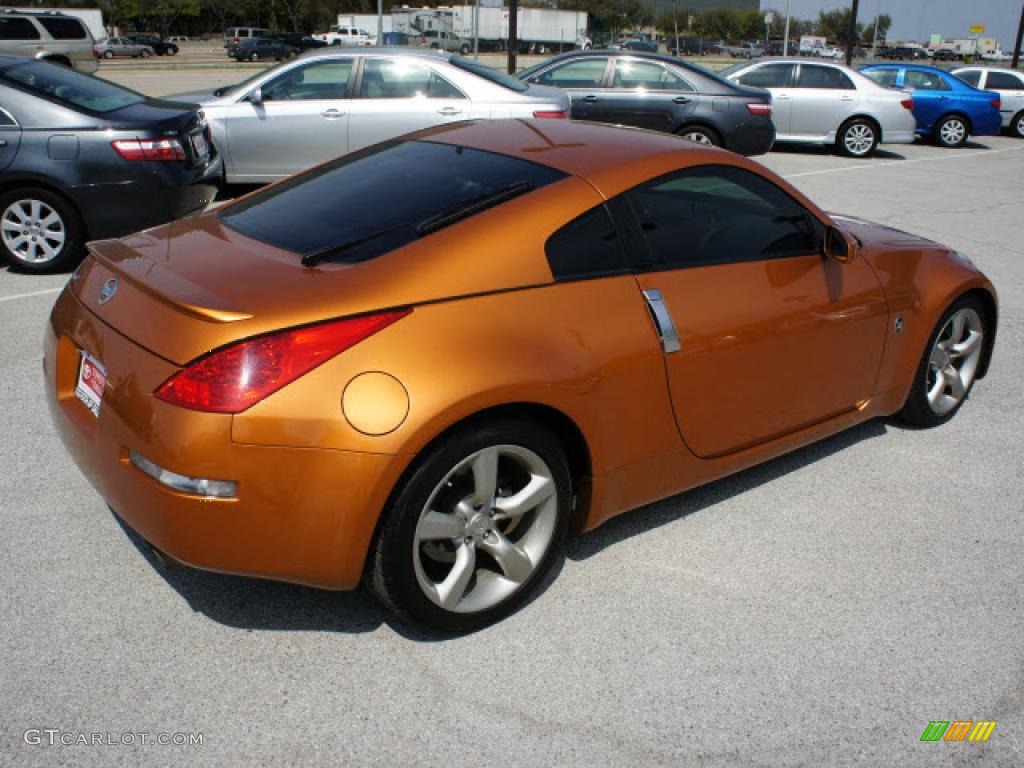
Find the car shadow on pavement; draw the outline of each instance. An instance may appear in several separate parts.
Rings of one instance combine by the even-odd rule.
[[[575,561],[585,560],[622,541],[684,518],[770,482],[864,441],[886,435],[889,425],[883,420],[873,419],[826,439],[754,467],[653,504],[619,515],[596,529],[573,539],[567,549],[567,557]]]
[[[853,158],[837,155],[834,145],[805,144],[784,142],[786,143],[775,143],[771,149],[772,154],[816,156],[823,157],[834,156],[840,159],[857,160],[858,158]],[[907,158],[900,153],[878,147],[870,157],[860,158],[864,160],[903,160]]]

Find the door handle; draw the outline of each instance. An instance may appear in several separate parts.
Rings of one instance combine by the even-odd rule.
[[[780,93],[773,96],[773,98],[775,98],[781,100],[788,100],[791,98],[788,94],[784,93]]]
[[[454,107],[445,107],[438,110],[438,114],[445,116],[452,116],[457,115],[462,113],[462,110]]]
[[[332,108],[319,113],[324,117],[328,119],[335,119],[344,116],[344,113],[337,109]]]
[[[689,97],[679,96],[672,99],[673,102],[677,104],[688,104],[691,100]]]
[[[840,100],[847,101],[852,101],[854,97],[847,95],[843,95]]]
[[[677,330],[659,289],[643,290],[644,296],[663,350],[667,354],[679,351],[681,346]]]
[[[587,95],[580,100],[589,103],[594,103],[598,101],[598,97],[595,95]]]
[[[0,148],[6,147],[8,143],[6,140],[4,140],[0,139]]]

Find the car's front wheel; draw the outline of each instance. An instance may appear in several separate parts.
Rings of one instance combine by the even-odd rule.
[[[104,58],[109,59],[113,58],[113,52],[109,50],[105,51],[104,50],[103,56]]]
[[[10,191],[0,197],[0,240],[4,254],[14,266],[28,272],[43,272],[63,268],[79,253],[83,238],[83,228],[76,210],[61,197],[45,189],[29,187]]]
[[[148,49],[144,49],[140,52],[140,56],[143,58],[149,58],[151,54],[149,50]]]
[[[253,52],[249,55],[248,60],[251,62],[258,62],[260,58],[259,54],[255,52]]]
[[[529,422],[501,419],[462,429],[436,445],[421,459],[389,504],[369,557],[367,579],[372,592],[409,622],[446,631],[466,631],[482,627],[512,612],[533,592],[553,563],[567,529],[571,499],[571,481],[566,457],[559,443],[546,429]]]
[[[969,129],[966,120],[958,115],[949,115],[938,122],[934,129],[934,136],[936,143],[940,146],[948,148],[958,148],[966,142],[969,134]]]
[[[860,158],[870,156],[876,148],[879,140],[877,128],[869,121],[862,118],[858,118],[849,121],[842,126],[837,137],[837,146],[840,152],[846,156]]]
[[[973,296],[967,296],[958,300],[943,314],[931,336],[917,371],[906,403],[899,415],[912,426],[925,428],[939,425],[952,418],[967,398],[973,386],[984,348],[986,328],[986,311],[981,302]]]

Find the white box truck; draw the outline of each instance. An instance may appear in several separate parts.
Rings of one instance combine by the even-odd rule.
[[[588,20],[586,12],[530,8],[518,8],[517,35],[520,51],[541,54],[574,48],[579,40],[588,39]],[[391,9],[395,31],[411,33],[433,29],[445,30],[462,39],[471,41],[475,35],[474,6],[470,5],[413,8],[406,6]],[[481,50],[505,50],[507,46],[510,14],[508,8],[480,6],[479,11],[479,44]]]

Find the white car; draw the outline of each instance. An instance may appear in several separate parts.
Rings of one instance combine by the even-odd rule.
[[[999,92],[1001,99],[1000,111],[1002,116],[1002,126],[1009,129],[1014,136],[1024,139],[1024,74],[1012,70],[1001,68],[972,66],[955,69],[951,73],[980,89]]]
[[[832,145],[842,154],[857,158],[871,156],[879,143],[909,144],[914,141],[916,124],[911,93],[882,87],[860,73],[842,64],[794,58],[790,59],[771,58],[736,65],[719,73],[738,84],[767,89],[772,95],[772,115],[776,128],[776,143],[810,143]]]
[[[337,26],[330,26],[328,32],[312,35],[316,39],[321,40],[331,45],[358,46],[369,46],[376,45],[376,37],[364,30],[355,27]]]

